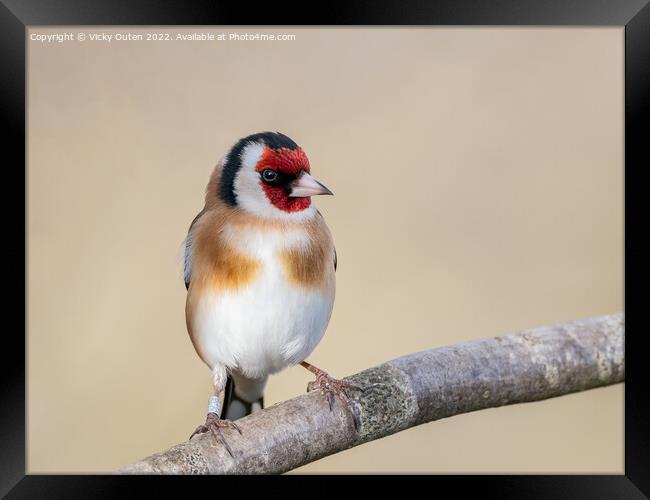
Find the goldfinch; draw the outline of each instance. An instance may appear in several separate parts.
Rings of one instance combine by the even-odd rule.
[[[185,243],[184,278],[187,291],[186,308],[186,326],[196,352],[212,371],[214,394],[209,400],[206,421],[191,434],[211,432],[232,455],[232,450],[222,435],[221,428],[230,427],[241,432],[233,420],[263,407],[263,395],[268,376],[292,365],[300,364],[316,375],[316,381],[309,385],[311,389],[318,387],[331,407],[336,393],[351,411],[357,429],[359,425],[359,411],[343,391],[344,387],[359,388],[346,381],[337,380],[305,361],[324,335],[334,305],[337,258],[331,232],[310,197],[334,194],[311,175],[310,163],[305,153],[292,139],[278,132],[262,132],[240,139],[217,164],[207,186],[204,207],[191,223]],[[223,406],[219,396],[223,393]]]

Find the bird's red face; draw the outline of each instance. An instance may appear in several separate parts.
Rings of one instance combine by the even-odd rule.
[[[328,189],[310,175],[310,163],[302,148],[298,147],[294,149],[286,148],[273,149],[266,146],[263,151],[254,169],[260,174],[259,184],[269,201],[277,208],[288,213],[298,212],[307,209],[311,204],[311,196],[321,194],[333,194]]]
[[[219,197],[230,206],[236,206],[249,213],[265,218],[292,221],[306,220],[317,213],[310,196],[334,193],[310,175],[311,170],[309,161],[304,151],[292,139],[278,132],[261,132],[241,139],[234,145],[225,157],[223,162],[219,187]]]

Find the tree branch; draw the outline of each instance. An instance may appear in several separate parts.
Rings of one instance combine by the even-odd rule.
[[[569,393],[624,381],[624,315],[620,313],[527,331],[522,333],[473,341],[411,354],[369,369],[347,378],[367,389],[363,393],[349,392],[361,408],[361,430],[356,434],[351,416],[337,398],[332,412],[319,393],[311,392],[267,408],[237,421],[243,434],[230,430],[223,430],[235,454],[234,460],[208,432],[120,470],[123,474],[255,474],[282,473],[338,452],[420,424],[463,413],[510,404],[547,399]]]

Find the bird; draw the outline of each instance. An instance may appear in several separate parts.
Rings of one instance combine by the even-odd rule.
[[[301,365],[315,375],[315,381],[308,385],[308,390],[320,390],[332,411],[336,395],[349,410],[358,431],[360,423],[360,411],[346,393],[346,389],[363,389],[349,381],[337,379],[305,360],[320,342],[327,328],[334,305],[337,256],[332,235],[322,215],[312,200],[313,195],[334,195],[326,186],[312,176],[310,162],[304,150],[286,134],[266,131],[249,135],[238,140],[215,166],[207,184],[204,207],[192,221],[184,242],[183,274],[187,293],[185,311],[187,331],[198,357],[211,369],[213,394],[209,399],[205,423],[198,426],[190,437],[209,432],[224,445],[230,455],[235,456],[221,429],[230,428],[242,433],[234,420],[264,408],[264,392],[269,376],[290,366]]]

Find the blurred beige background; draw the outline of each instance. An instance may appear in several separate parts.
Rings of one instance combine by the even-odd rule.
[[[310,361],[340,377],[417,350],[623,310],[623,28],[229,29],[72,29],[30,29],[30,34],[72,32],[295,33],[295,41],[28,43],[28,472],[108,472],[186,439],[204,417],[211,376],[194,351],[184,324],[185,290],[181,276],[180,247],[192,218],[202,207],[205,186],[214,164],[239,137],[258,131],[279,129],[305,148],[315,173],[337,195],[316,200],[334,234],[339,258],[337,299],[329,329]],[[574,472],[619,473],[623,471],[623,385],[618,385],[545,401],[482,411],[427,424],[310,464],[296,472]],[[311,375],[298,366],[271,378],[266,399],[267,406],[304,392]]]

